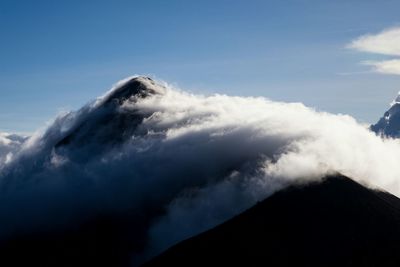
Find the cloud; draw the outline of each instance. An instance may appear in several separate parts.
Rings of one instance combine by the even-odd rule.
[[[158,253],[176,242],[214,226],[237,214],[278,190],[292,183],[302,183],[320,179],[329,173],[340,172],[368,185],[380,187],[400,196],[400,164],[400,140],[380,138],[349,116],[318,112],[299,103],[288,103],[276,102],[260,97],[236,97],[224,95],[205,96],[190,94],[165,84],[161,85],[145,78],[125,80],[101,98],[77,111],[64,114],[57,118],[46,131],[36,134],[26,141],[7,164],[0,169],[0,215],[2,222],[0,237],[4,238],[12,232],[33,232],[43,228],[52,229],[77,224],[100,215],[117,214],[131,223],[125,228],[124,238],[130,237],[135,243],[135,248],[146,249],[142,254],[134,253],[137,262]],[[139,92],[133,97],[126,97],[116,100],[111,98],[130,86],[132,80],[136,86],[152,90]]]
[[[400,56],[400,27],[393,27],[385,30],[377,34],[368,34],[357,38],[347,45],[347,48],[354,49],[358,51],[363,52],[393,56]],[[392,60],[371,61],[367,61],[363,62],[363,65],[373,66],[372,71],[383,74],[387,74],[400,75],[400,59],[390,59]]]
[[[349,48],[364,52],[394,56],[400,56],[400,27],[386,29],[381,32],[377,34],[369,34],[361,36],[351,42],[348,46]]]
[[[400,75],[400,59],[391,59],[393,60],[377,61],[367,61],[363,62],[364,65],[371,66],[373,67],[372,71],[379,73],[386,74]]]
[[[11,160],[13,156],[17,153],[21,147],[26,138],[27,137],[20,136],[15,134],[1,133],[0,131],[0,169],[6,164],[8,164]]]

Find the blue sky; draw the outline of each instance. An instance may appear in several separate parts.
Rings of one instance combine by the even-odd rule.
[[[151,75],[193,92],[209,94],[215,92],[237,95],[265,96],[274,100],[302,102],[319,110],[349,114],[362,122],[375,122],[387,108],[389,103],[400,89],[400,75],[379,73],[360,62],[372,60],[383,60],[391,56],[348,48],[348,44],[361,36],[378,33],[386,29],[399,26],[399,1],[228,1],[215,0],[189,1],[41,1],[1,0],[0,8],[0,131],[19,132],[31,132],[41,127],[62,110],[76,109],[85,103],[103,93],[118,80],[133,74]]]

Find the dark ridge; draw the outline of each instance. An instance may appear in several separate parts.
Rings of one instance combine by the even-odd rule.
[[[229,221],[213,229],[175,245],[164,253],[144,265],[145,267],[166,266],[400,266],[400,199],[388,193],[371,190],[343,176],[328,177],[322,182],[300,187],[292,187],[279,192]]]

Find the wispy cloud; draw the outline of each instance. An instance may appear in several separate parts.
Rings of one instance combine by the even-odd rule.
[[[377,61],[367,61],[363,62],[363,64],[368,66],[372,66],[372,71],[379,73],[385,74],[389,74],[400,75],[400,59],[391,59],[393,60]]]
[[[361,36],[351,42],[348,46],[350,48],[365,52],[380,54],[396,56],[400,56],[400,27],[393,28],[387,29],[377,34],[369,34]]]
[[[357,38],[347,45],[347,48],[353,49],[361,52],[365,52],[393,56],[397,57],[400,56],[400,27],[394,27],[392,28],[386,29],[376,34],[369,34],[361,36]],[[379,73],[385,74],[389,74],[400,75],[400,59],[394,58],[395,59],[376,61],[366,61],[361,63],[364,65],[372,66],[372,71]]]

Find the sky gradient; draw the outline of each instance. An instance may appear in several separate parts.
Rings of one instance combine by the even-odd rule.
[[[118,80],[134,74],[150,75],[192,92],[207,94],[219,92],[234,95],[264,96],[279,101],[301,102],[318,110],[352,115],[359,121],[369,123],[377,121],[400,88],[400,77],[396,72],[389,74],[378,70],[370,63],[391,60],[395,52],[383,54],[378,50],[370,49],[371,42],[358,42],[359,47],[350,44],[365,34],[375,35],[387,29],[399,26],[400,1],[174,1],[20,1],[2,0],[0,6],[0,131],[29,133],[41,127],[63,110],[76,109],[90,100],[102,94]]]

